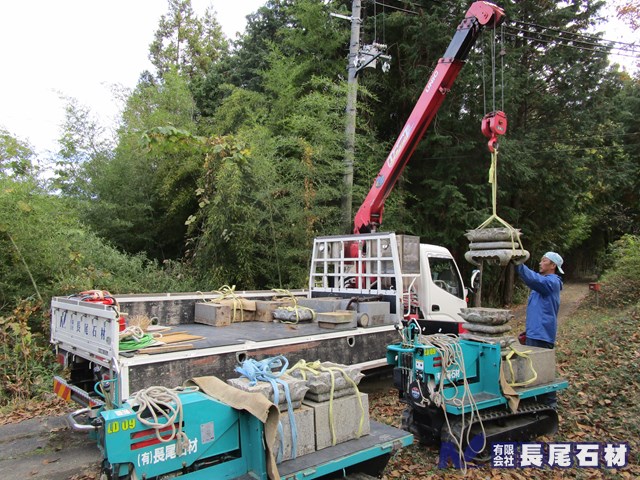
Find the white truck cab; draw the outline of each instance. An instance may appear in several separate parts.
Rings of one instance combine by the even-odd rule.
[[[309,289],[312,297],[368,298],[375,297],[390,303],[390,312],[395,322],[414,319],[418,321],[424,333],[459,333],[462,319],[458,314],[461,308],[466,308],[466,290],[456,263],[450,252],[444,247],[427,244],[420,244],[419,237],[385,232],[319,237],[314,240],[309,280]]]

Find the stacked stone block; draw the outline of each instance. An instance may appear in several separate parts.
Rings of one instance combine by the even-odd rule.
[[[368,404],[368,396],[358,391],[357,386],[363,377],[361,370],[355,367],[337,364],[330,362],[322,362],[318,373],[313,373],[307,370],[300,370],[294,369],[289,373],[297,378],[306,378],[308,390],[303,401],[303,405],[312,408],[314,412],[316,450],[322,449],[338,443],[342,443],[370,433],[370,424]],[[332,373],[333,375],[333,393],[332,390]]]
[[[512,260],[517,263],[522,263],[526,261],[530,255],[528,251],[523,249],[521,245],[520,238],[521,233],[519,229],[511,229],[504,227],[502,228],[486,228],[473,230],[469,230],[465,235],[471,243],[469,249],[465,254],[465,259],[472,264],[478,266],[484,261],[505,266]]]
[[[508,334],[513,328],[507,323],[515,317],[510,310],[478,307],[476,308],[464,308],[460,310],[460,315],[465,321],[462,326],[469,332],[459,335],[464,338],[491,343],[498,343],[503,347],[511,344],[515,342],[515,338]]]

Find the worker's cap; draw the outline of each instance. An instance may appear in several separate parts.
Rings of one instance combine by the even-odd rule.
[[[561,256],[557,253],[553,252],[548,252],[543,255],[543,257],[545,257],[555,264],[559,273],[564,274],[564,271],[562,270],[563,260]]]

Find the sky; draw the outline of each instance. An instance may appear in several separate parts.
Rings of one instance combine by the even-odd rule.
[[[57,141],[64,118],[65,101],[59,96],[73,97],[91,110],[102,125],[114,125],[120,108],[112,93],[112,85],[134,88],[141,72],[153,69],[148,59],[148,50],[161,15],[168,12],[168,2],[164,0],[21,0],[17,1],[4,1],[0,18],[0,56],[3,66],[0,82],[0,126],[22,140],[28,141],[36,152],[43,154],[57,150]],[[191,0],[194,11],[201,16],[209,5],[217,12],[217,18],[228,38],[235,38],[236,33],[244,30],[246,15],[255,12],[266,0]],[[630,41],[623,26],[617,25],[604,37],[613,40]]]
[[[0,78],[0,127],[22,140],[27,140],[38,153],[57,150],[56,144],[64,118],[64,102],[59,95],[76,98],[81,104],[89,107],[103,125],[113,124],[120,108],[112,93],[112,84],[134,89],[141,71],[154,69],[148,59],[149,47],[161,15],[168,13],[168,2],[163,0],[20,0],[3,2],[0,18],[0,56],[3,66]],[[264,4],[266,0],[191,0],[196,15],[202,16],[208,6],[212,6],[226,36],[232,38],[245,27],[245,17]]]

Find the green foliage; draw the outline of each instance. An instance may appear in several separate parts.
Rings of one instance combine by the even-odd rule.
[[[118,144],[112,159],[92,172],[91,181],[93,194],[87,203],[84,215],[90,225],[98,234],[126,252],[135,253],[144,252],[157,259],[177,259],[182,252],[185,232],[184,220],[197,208],[193,192],[202,161],[199,151],[192,148],[189,143],[181,142],[180,136],[168,136],[166,142],[151,144],[145,140],[144,133],[159,128],[173,128],[177,131],[195,132],[196,128],[194,120],[194,104],[186,81],[175,72],[167,72],[161,81],[149,80],[141,82],[128,99],[118,136]]]
[[[32,174],[34,169],[33,160],[34,154],[32,148],[28,143],[17,138],[4,129],[0,128],[0,176],[5,176],[24,177]]]
[[[40,302],[22,301],[8,316],[0,316],[0,407],[16,401],[24,401],[50,389],[50,372],[54,361],[52,350],[46,345],[48,339],[45,332],[34,332],[30,324],[41,315],[42,306]]]
[[[640,268],[640,237],[631,235],[625,235],[612,244],[608,255],[605,260],[606,270],[601,279],[603,286],[601,297],[604,305],[614,307],[622,307],[639,304],[640,298],[640,279],[638,275]]]
[[[97,171],[104,167],[113,155],[114,139],[110,137],[105,129],[94,116],[89,108],[79,103],[77,99],[69,97],[62,97],[66,101],[65,112],[65,119],[59,141],[60,149],[55,158],[54,176],[51,182],[51,186],[67,196],[83,200],[91,198],[93,194],[93,188],[92,181]]]
[[[50,389],[49,376],[53,367],[49,339],[48,305],[52,296],[69,294],[91,289],[108,290],[115,294],[126,293],[177,291],[192,291],[196,288],[186,267],[176,262],[166,262],[162,268],[142,255],[126,256],[105,242],[80,223],[78,212],[67,199],[47,193],[35,181],[0,178],[0,344],[0,404],[34,395],[44,389]]]
[[[134,257],[124,255],[99,238],[80,223],[77,212],[65,199],[48,194],[33,182],[18,182],[2,178],[0,182],[0,283],[0,307],[11,309],[23,299],[40,299],[46,302],[51,295],[62,295],[95,288],[110,290],[114,293],[130,293],[138,291],[163,291],[169,288],[182,290],[181,280],[165,274],[154,264],[141,255]],[[45,326],[39,325],[36,331],[40,332]]]
[[[198,18],[193,11],[190,0],[169,0],[169,12],[161,17],[154,39],[150,46],[149,58],[157,70],[160,78],[172,71],[177,71],[191,79],[195,79],[206,74],[213,64],[226,52],[228,45],[213,11],[209,7],[202,19]]]

